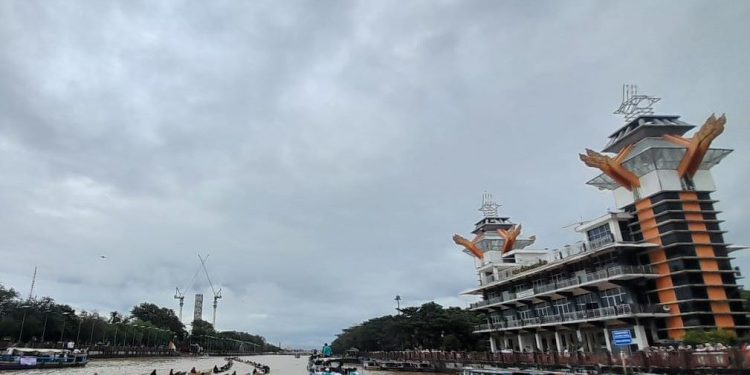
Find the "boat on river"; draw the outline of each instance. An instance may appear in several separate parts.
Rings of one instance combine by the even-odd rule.
[[[344,363],[341,358],[331,357],[322,357],[318,355],[314,355],[310,357],[307,368],[310,375],[360,375],[356,367],[343,367]]]
[[[29,369],[52,368],[83,367],[89,362],[88,354],[77,350],[57,349],[29,348],[22,348],[10,347],[0,354],[0,371],[5,370],[20,370]]]

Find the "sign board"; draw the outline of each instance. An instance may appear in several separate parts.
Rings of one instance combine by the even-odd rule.
[[[611,330],[614,345],[619,346],[627,346],[632,344],[632,337],[630,329],[623,329],[619,330]]]

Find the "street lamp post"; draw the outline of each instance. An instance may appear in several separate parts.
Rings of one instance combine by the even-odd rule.
[[[27,312],[28,305],[22,305],[18,307],[20,307],[24,308],[24,312],[21,324],[19,334],[18,341],[19,345],[21,343],[23,331],[25,323],[25,320]]]
[[[46,327],[48,320],[49,311],[45,311],[45,318],[42,335],[41,336],[41,341],[43,345],[44,341],[46,331]]]
[[[115,324],[116,328],[113,339],[113,346],[117,347],[117,335],[119,327],[119,325],[117,324]]]
[[[94,332],[95,322],[94,318],[92,318],[92,322],[91,331],[90,335],[89,346],[93,346],[93,336]]]
[[[68,316],[64,314],[62,315],[63,319],[63,327],[62,325],[60,340],[62,348],[66,347],[65,346],[64,339],[64,332],[66,324],[66,316]]]
[[[79,344],[80,334],[82,322],[83,319],[80,317],[76,316],[79,322],[77,332],[75,344],[77,347]]]

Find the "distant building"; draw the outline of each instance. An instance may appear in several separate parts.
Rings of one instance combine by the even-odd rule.
[[[629,331],[633,350],[682,338],[687,330],[724,329],[743,335],[750,329],[736,279],[741,276],[739,269],[731,265],[730,252],[742,248],[725,243],[711,193],[717,190],[710,170],[733,150],[710,147],[711,141],[723,131],[725,119],[712,117],[690,138],[681,137],[695,127],[674,116],[654,115],[648,106],[626,113],[626,123],[612,134],[603,152],[618,153],[613,158],[590,150],[580,158],[588,165],[600,169],[602,173],[587,183],[601,189],[613,191],[618,210],[577,225],[575,231],[582,235],[581,242],[552,251],[527,249],[535,239],[520,237],[521,228],[496,212],[498,206],[486,195],[482,207],[485,217],[475,224],[472,241],[456,235],[453,239],[475,257],[480,286],[464,293],[483,296],[481,301],[472,305],[470,309],[486,313],[488,318],[475,332],[489,336],[492,352],[502,349],[556,351],[572,350],[597,351],[620,349],[613,342],[613,331]],[[637,97],[654,100],[650,97],[628,93],[623,105]]]
[[[200,320],[202,320],[203,298],[203,294],[195,294],[194,316],[194,317],[193,321]]]

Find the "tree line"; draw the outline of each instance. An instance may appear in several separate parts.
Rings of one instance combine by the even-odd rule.
[[[484,323],[485,315],[456,307],[444,308],[435,302],[430,302],[418,307],[409,307],[401,309],[399,314],[383,316],[371,319],[358,325],[344,329],[331,344],[336,353],[342,353],[352,348],[356,348],[363,351],[426,350],[487,350],[487,340],[478,335],[472,333],[476,324]]]
[[[171,309],[146,302],[134,306],[128,315],[115,311],[102,315],[96,312],[76,311],[71,306],[55,302],[52,298],[48,297],[22,299],[17,291],[12,288],[7,288],[0,284],[0,342],[22,346],[61,346],[62,342],[73,341],[78,346],[110,345],[115,346],[165,346],[171,341],[177,345],[195,343],[199,343],[204,346],[223,345],[228,349],[243,346],[252,346],[257,351],[267,352],[281,349],[266,342],[264,337],[244,332],[230,331],[217,332],[211,324],[202,320],[194,321],[190,333]]]

